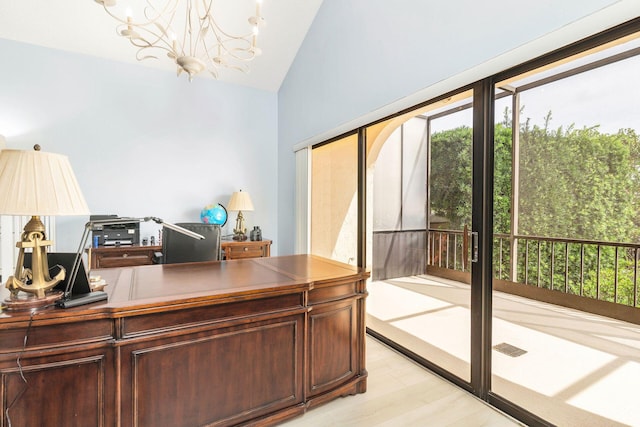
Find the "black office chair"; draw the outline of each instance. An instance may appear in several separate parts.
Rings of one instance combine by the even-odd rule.
[[[221,229],[219,225],[196,223],[177,223],[176,225],[205,236],[205,240],[195,239],[165,227],[163,228],[162,253],[157,253],[154,257],[154,263],[170,264],[177,263],[196,262],[217,260],[221,260]]]

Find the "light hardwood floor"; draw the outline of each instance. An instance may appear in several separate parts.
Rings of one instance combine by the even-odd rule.
[[[358,427],[384,426],[391,427],[432,426],[489,426],[494,427],[522,425],[491,407],[467,392],[462,390],[409,360],[371,337],[367,336],[367,354],[368,388],[366,393],[337,399],[327,404],[311,410],[302,416],[281,424],[286,427],[327,427],[332,426],[345,427],[349,426]]]

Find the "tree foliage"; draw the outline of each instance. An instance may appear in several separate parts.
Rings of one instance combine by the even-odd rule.
[[[457,128],[433,134],[431,141],[431,170],[430,177],[431,199],[431,213],[448,219],[450,223],[449,228],[462,229],[465,224],[471,225],[472,177],[472,129],[466,125]]]
[[[612,134],[602,133],[598,126],[577,129],[573,126],[551,128],[551,112],[542,126],[532,125],[527,121],[521,125],[519,131],[518,228],[515,235],[608,242],[639,243],[640,181],[640,139],[633,129],[624,129]],[[632,305],[634,300],[633,271],[635,251],[623,248],[616,252],[611,246],[598,251],[595,245],[572,243],[567,245],[529,240],[528,246],[519,245],[517,281],[574,294]],[[463,126],[431,135],[430,212],[448,218],[452,229],[460,230],[471,222],[472,176],[472,128]],[[505,110],[504,120],[494,127],[494,234],[509,234],[511,229],[513,160],[511,115]],[[494,271],[497,278],[509,278],[511,256],[509,246],[497,242],[494,251]],[[535,268],[524,264],[527,256],[534,261]],[[618,289],[613,288],[617,279]]]
[[[640,236],[638,231],[640,200],[640,139],[634,130],[626,129],[614,134],[601,133],[597,126],[580,129],[560,127],[552,130],[548,127],[551,117],[549,113],[544,127],[532,126],[527,121],[520,128],[519,230],[515,234],[538,236],[622,242],[636,242]],[[433,134],[431,144],[431,213],[446,217],[455,230],[471,223],[472,176],[472,130],[467,125]],[[506,121],[496,125],[494,133],[494,233],[509,233],[511,220],[512,140],[511,124]]]
[[[636,219],[638,208],[637,186],[639,177],[637,152],[640,141],[633,130],[622,130],[616,134],[603,134],[595,127],[579,129],[558,127],[554,131],[546,127],[530,126],[527,121],[520,132],[520,178],[519,182],[520,198],[520,221],[519,234],[605,241],[628,242],[637,240]]]

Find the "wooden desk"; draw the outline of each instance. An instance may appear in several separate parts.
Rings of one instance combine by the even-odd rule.
[[[39,425],[90,426],[225,426],[243,424],[270,426],[303,414],[306,410],[340,396],[366,392],[364,327],[367,272],[360,269],[314,256],[301,255],[216,262],[146,266],[97,270],[107,281],[108,302],[67,309],[45,308],[30,316],[30,312],[0,312],[0,384],[3,425],[7,425],[6,408],[22,392],[8,412],[14,427]],[[21,379],[18,357],[27,383]]]
[[[155,252],[162,252],[162,246],[147,246],[134,245],[130,246],[102,246],[89,249],[90,257],[90,269],[102,268],[123,267],[129,267],[143,265],[151,265],[153,262],[153,256]]]
[[[270,248],[272,241],[270,240],[253,241],[247,240],[245,241],[221,240],[221,247],[223,258],[227,260],[247,258],[266,257],[270,257]]]

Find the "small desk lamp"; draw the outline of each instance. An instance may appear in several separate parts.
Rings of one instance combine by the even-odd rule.
[[[65,278],[66,272],[62,267],[54,278],[50,278],[46,247],[53,243],[46,239],[45,228],[39,216],[68,215],[88,215],[89,211],[67,157],[59,154],[41,152],[37,144],[32,151],[10,150],[5,149],[0,151],[0,215],[32,215],[31,220],[25,225],[21,240],[16,243],[19,253],[14,275],[8,278],[6,285],[11,293],[4,303],[10,308],[33,307],[47,304],[61,297],[63,292],[49,290]],[[32,264],[30,269],[24,267],[24,253],[27,248],[32,249]],[[25,298],[20,291],[32,294]]]
[[[233,211],[238,211],[234,233],[233,240],[243,241],[247,239],[246,232],[246,228],[244,224],[244,219],[241,211],[253,211],[254,209],[249,193],[240,191],[238,192],[234,192],[231,197],[227,209]]]

